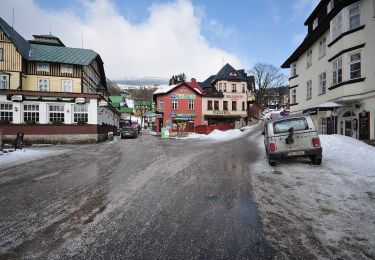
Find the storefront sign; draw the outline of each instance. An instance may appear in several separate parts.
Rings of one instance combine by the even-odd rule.
[[[225,95],[225,98],[236,100],[238,99],[242,99],[245,97],[242,95]]]
[[[78,104],[85,104],[86,103],[86,99],[84,98],[75,98],[75,103]]]
[[[362,140],[369,140],[370,138],[370,112],[364,111],[362,111],[359,115],[359,139]]]
[[[101,100],[99,103],[99,107],[104,107],[108,106],[108,102],[104,100]]]
[[[170,95],[172,99],[195,99],[195,94],[177,94],[173,93]]]
[[[197,114],[180,114],[176,113],[178,114],[172,112],[171,114],[170,112],[170,116],[174,119],[183,118],[185,119],[190,118],[188,119],[196,118],[197,116]]]
[[[11,98],[12,101],[16,101],[21,102],[23,100],[23,96],[21,95],[13,95]]]
[[[218,111],[214,110],[213,113],[215,115],[230,115],[229,111]]]
[[[42,97],[41,100],[44,101],[58,101],[58,98],[56,97]]]

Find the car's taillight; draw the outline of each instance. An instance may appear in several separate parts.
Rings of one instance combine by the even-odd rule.
[[[271,152],[275,152],[276,150],[276,144],[274,143],[270,143],[269,146],[269,148]]]
[[[320,146],[320,142],[319,137],[314,137],[313,139],[312,137],[312,142],[314,147],[319,147]]]

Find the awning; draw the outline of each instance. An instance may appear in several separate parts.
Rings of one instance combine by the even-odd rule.
[[[303,109],[303,113],[305,113],[311,111],[329,111],[336,110],[338,108],[343,107],[345,106],[334,102],[324,102],[326,103],[319,104],[312,107],[308,108],[304,110]]]

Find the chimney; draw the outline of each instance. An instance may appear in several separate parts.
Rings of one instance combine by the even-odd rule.
[[[191,78],[191,82],[194,83],[196,83],[196,79],[195,78]]]

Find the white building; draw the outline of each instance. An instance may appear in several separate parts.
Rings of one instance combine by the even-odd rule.
[[[308,34],[302,43],[284,63],[281,68],[290,68],[290,113],[301,113],[305,111],[311,111],[315,124],[319,126],[320,133],[327,134],[336,133],[364,140],[374,139],[375,130],[374,126],[375,112],[375,0],[321,0],[317,6],[306,20],[305,24],[308,28]]]

